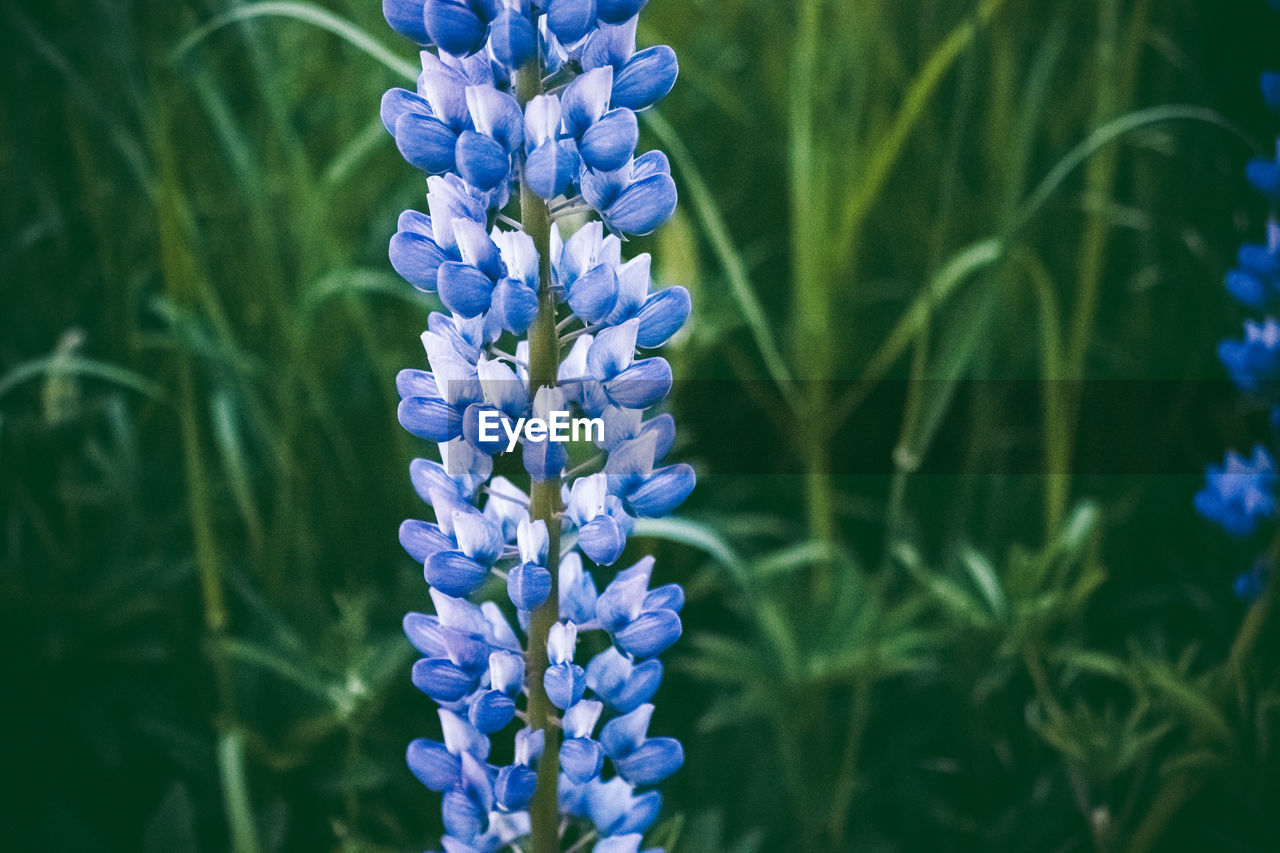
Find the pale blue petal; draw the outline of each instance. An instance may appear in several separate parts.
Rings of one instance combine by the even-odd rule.
[[[663,345],[685,324],[691,312],[691,299],[688,290],[681,286],[671,286],[652,294],[644,303],[637,316],[640,326],[637,336],[637,345],[642,348],[655,348]]]
[[[464,670],[445,658],[419,659],[414,665],[411,676],[413,684],[420,690],[438,702],[456,702],[475,689],[476,680]]]
[[[645,109],[665,97],[672,89],[678,76],[678,63],[675,52],[669,46],[657,45],[637,52],[615,76],[611,101],[614,107],[622,107],[637,111]]]
[[[658,470],[646,481],[625,498],[629,510],[638,517],[662,517],[668,514],[678,506],[689,496],[696,484],[696,476],[692,467],[684,463],[679,463]]]
[[[424,574],[427,581],[431,586],[452,597],[462,597],[468,595],[481,586],[488,575],[488,569],[459,551],[443,551],[432,555],[425,563]]]
[[[656,357],[636,361],[612,378],[603,383],[603,390],[609,401],[620,407],[635,409],[645,409],[663,399],[671,389],[672,377],[670,366],[664,359]]]
[[[406,757],[409,766],[414,775],[430,790],[440,792],[457,785],[461,782],[461,764],[457,756],[450,754],[442,743],[419,737],[409,744]]]
[[[584,131],[578,145],[578,149],[584,163],[590,168],[605,172],[620,169],[632,159],[638,140],[638,125],[635,113],[628,109],[612,109]]]
[[[648,234],[667,221],[674,212],[677,202],[677,194],[674,181],[667,174],[656,174],[634,182],[622,191],[603,214],[608,227],[625,234],[640,235]]]
[[[454,132],[437,118],[406,111],[396,121],[394,135],[397,146],[407,162],[424,171],[433,174],[440,174],[451,170],[455,167],[456,159],[455,150],[459,139]]]
[[[614,759],[614,765],[621,776],[637,786],[644,786],[657,784],[680,768],[684,761],[683,749],[679,741],[672,738],[663,737],[649,739],[634,751],[620,759]]]
[[[614,639],[621,650],[635,658],[647,658],[656,656],[667,649],[679,639],[682,629],[680,618],[673,610],[656,610],[642,613],[637,619],[615,634]]]

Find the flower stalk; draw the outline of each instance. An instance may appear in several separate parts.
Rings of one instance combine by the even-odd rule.
[[[538,770],[537,787],[530,805],[531,853],[553,853],[560,849],[557,797],[559,762],[560,733],[552,722],[555,711],[543,684],[548,664],[547,644],[551,628],[558,620],[558,582],[553,572],[548,600],[533,612],[525,656],[529,688],[526,723],[530,729],[543,731],[545,740]],[[520,181],[520,208],[523,229],[532,239],[539,258],[538,311],[529,334],[530,352],[529,370],[531,390],[556,387],[560,356],[560,343],[557,320],[557,300],[552,285],[549,206],[531,188],[522,167]],[[557,555],[560,551],[561,476],[556,476],[531,484],[531,518],[545,523],[548,533],[548,553]],[[541,61],[535,57],[528,62],[518,77],[517,97],[523,106],[543,93]]]
[[[439,460],[415,459],[410,476],[435,521],[408,520],[401,526],[401,544],[422,566],[436,612],[407,614],[404,631],[423,656],[413,667],[413,684],[438,703],[442,739],[420,738],[408,746],[408,767],[428,788],[441,793],[446,853],[490,853],[509,846],[538,853],[591,848],[596,853],[636,853],[662,802],[654,786],[684,763],[680,742],[647,734],[663,669],[656,657],[679,638],[684,592],[675,583],[649,589],[655,561],[644,556],[598,591],[594,575],[620,561],[636,518],[665,516],[683,502],[695,484],[689,465],[661,465],[675,438],[670,415],[644,416],[671,390],[671,368],[661,357],[636,357],[665,343],[689,317],[690,299],[684,287],[651,288],[649,255],[622,259],[622,238],[649,233],[673,214],[677,194],[662,152],[637,154],[637,113],[669,92],[677,74],[675,54],[664,46],[635,49],[636,16],[646,0],[384,0],[384,13],[394,29],[425,47],[417,90],[393,89],[382,100],[382,120],[406,160],[428,174],[427,212],[405,211],[389,247],[392,266],[417,289],[436,294],[446,310],[431,314],[423,340],[430,369],[401,371],[399,420],[411,434],[439,445]],[[583,440],[556,432],[574,411],[594,427]],[[493,741],[517,721],[511,764]],[[575,662],[580,639],[594,634],[592,659]],[[489,591],[501,581],[508,593],[500,605]],[[498,470],[530,480],[527,492]]]

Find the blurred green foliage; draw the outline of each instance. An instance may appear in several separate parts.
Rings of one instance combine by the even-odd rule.
[[[1280,842],[1275,746],[1280,698],[1269,597],[1246,611],[1228,591],[1259,547],[1229,545],[1190,510],[1199,464],[1259,433],[1260,419],[1214,383],[1213,342],[1236,324],[1218,282],[1239,240],[1260,235],[1264,213],[1244,189],[1240,165],[1274,128],[1256,97],[1255,73],[1280,59],[1280,29],[1259,2],[956,0],[652,0],[640,37],[673,44],[682,59],[681,85],[645,126],[649,142],[670,152],[684,201],[679,216],[649,242],[660,276],[694,290],[695,325],[673,354],[678,383],[679,457],[699,463],[702,482],[683,519],[651,524],[632,548],[657,550],[660,574],[689,588],[686,633],[659,698],[659,728],[684,737],[689,758],[651,841],[681,851],[1274,849]],[[430,304],[393,276],[384,253],[398,211],[420,204],[423,188],[378,126],[377,101],[413,53],[386,32],[375,0],[250,4],[212,0],[54,0],[0,5],[0,636],[4,643],[0,824],[19,850],[420,850],[438,834],[437,801],[403,769],[403,745],[434,726],[428,703],[410,687],[401,613],[426,607],[426,585],[395,543],[398,520],[419,511],[404,469],[422,449],[395,424],[394,372],[424,362],[416,339]],[[1157,382],[1160,392],[1138,412],[1094,409],[1084,382]],[[1101,445],[1144,456],[1132,469],[1082,464]]]

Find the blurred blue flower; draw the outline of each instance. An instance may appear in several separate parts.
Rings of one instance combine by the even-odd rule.
[[[1248,536],[1255,532],[1260,521],[1275,518],[1277,514],[1276,492],[1277,474],[1274,462],[1266,450],[1260,445],[1255,447],[1252,458],[1247,459],[1232,451],[1227,453],[1224,464],[1219,466],[1211,465],[1207,467],[1205,487],[1195,496],[1195,506],[1202,515],[1218,524],[1231,535],[1239,537]]]

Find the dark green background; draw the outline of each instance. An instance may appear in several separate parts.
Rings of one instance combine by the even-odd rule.
[[[652,841],[682,850],[1279,850],[1276,637],[1229,589],[1267,542],[1231,543],[1190,509],[1202,464],[1266,437],[1266,417],[1224,385],[1213,348],[1240,323],[1220,284],[1240,240],[1260,240],[1266,211],[1241,179],[1244,161],[1267,149],[1280,120],[1263,110],[1255,77],[1280,61],[1280,23],[1258,2],[862,0],[651,0],[640,40],[674,45],[683,76],[641,142],[670,151],[683,202],[678,218],[634,249],[654,251],[657,278],[694,291],[693,328],[672,347],[679,458],[699,466],[700,484],[677,525],[633,541],[629,555],[656,551],[659,579],[686,584],[685,640],[672,651],[653,729],[682,737],[688,755]],[[432,304],[393,276],[384,255],[399,210],[422,203],[422,181],[376,125],[379,95],[402,79],[323,29],[276,14],[224,26],[176,55],[182,40],[235,2],[9,1],[0,4],[0,786],[0,844],[18,850],[406,850],[436,842],[439,802],[403,768],[404,745],[435,726],[432,705],[408,683],[412,653],[398,631],[402,612],[429,606],[420,572],[396,545],[396,525],[421,511],[407,481],[408,460],[427,451],[395,423],[394,372],[426,363],[417,338]],[[321,2],[409,61],[414,52],[385,28],[376,0]],[[998,238],[999,256],[954,278],[967,248]],[[239,784],[248,812],[229,820],[224,778]],[[840,408],[851,386],[868,392],[862,406]],[[1248,612],[1261,633],[1235,641]],[[1054,172],[1075,149],[1080,166]]]

